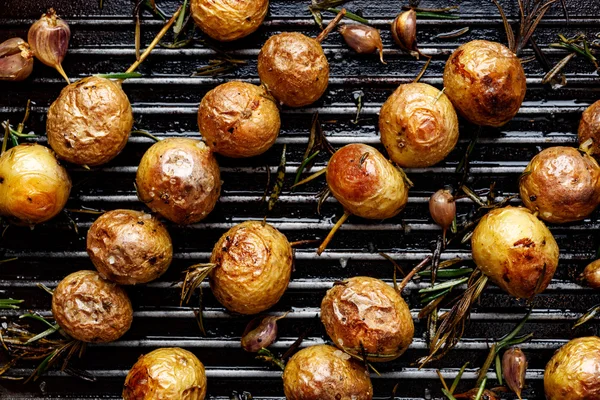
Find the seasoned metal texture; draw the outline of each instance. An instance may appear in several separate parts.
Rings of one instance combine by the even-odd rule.
[[[133,327],[119,342],[90,346],[80,366],[95,375],[97,383],[88,383],[53,370],[34,384],[0,381],[0,398],[119,398],[126,373],[139,356],[161,346],[180,346],[194,352],[207,367],[208,391],[213,398],[227,399],[233,390],[251,392],[257,399],[283,399],[281,372],[268,367],[242,351],[238,340],[249,318],[229,314],[216,302],[208,289],[204,291],[206,337],[201,337],[190,307],[179,307],[180,273],[192,263],[206,262],[215,242],[226,229],[247,219],[262,219],[266,212],[261,200],[267,178],[266,167],[275,172],[284,143],[288,147],[286,189],[267,220],[293,240],[323,238],[343,209],[335,200],[327,201],[319,217],[315,195],[324,185],[324,181],[313,182],[292,193],[288,190],[305,149],[313,112],[319,111],[325,132],[335,147],[357,141],[381,148],[376,128],[380,106],[399,84],[411,81],[423,64],[398,50],[388,29],[402,2],[363,0],[346,3],[349,10],[359,11],[382,31],[387,65],[380,64],[377,55],[359,56],[347,48],[337,33],[328,36],[323,45],[331,67],[330,87],[320,102],[303,109],[282,109],[282,132],[275,146],[263,156],[245,160],[219,159],[224,183],[222,196],[213,213],[203,222],[186,227],[167,224],[174,241],[175,259],[168,272],[156,282],[127,288],[135,309]],[[317,315],[323,295],[335,280],[362,274],[391,281],[393,268],[377,254],[386,251],[408,269],[429,254],[440,231],[428,215],[427,200],[434,191],[459,179],[454,172],[476,127],[462,122],[459,144],[445,161],[433,167],[406,170],[416,186],[411,190],[408,207],[398,217],[381,222],[351,217],[320,258],[309,245],[297,250],[295,269],[289,289],[272,312],[292,311],[280,324],[280,339],[272,348],[282,352],[308,327],[312,328],[302,347],[328,341]],[[259,48],[272,33],[295,30],[314,36],[319,32],[306,8],[310,0],[273,0],[264,26],[248,38],[227,44],[209,43],[248,63],[229,75],[217,78],[189,76],[215,56],[213,51],[200,45],[178,50],[158,48],[139,69],[144,78],[127,80],[122,86],[132,102],[136,129],[144,129],[159,137],[199,137],[196,118],[197,107],[204,94],[218,84],[235,78],[258,83],[256,64]],[[568,87],[554,91],[541,84],[543,70],[536,61],[524,64],[528,86],[527,97],[517,117],[501,129],[484,129],[472,157],[469,186],[482,190],[495,181],[502,197],[518,193],[517,179],[528,161],[543,148],[555,145],[574,145],[580,113],[600,95],[600,81],[588,63],[577,57],[567,68]],[[423,323],[416,320],[420,306],[416,290],[428,281],[410,283],[405,294],[416,321],[416,337],[411,347],[400,359],[377,367],[381,375],[372,375],[376,398],[387,399],[398,382],[397,399],[442,398],[435,368],[441,368],[444,376],[452,379],[467,360],[471,363],[461,386],[469,390],[478,367],[486,357],[490,341],[510,331],[523,315],[527,305],[490,285],[474,309],[463,341],[443,360],[420,370],[413,363],[427,353]],[[62,67],[72,79],[96,73],[123,72],[135,59],[132,14],[133,3],[128,0],[105,0],[102,10],[91,0],[4,0],[0,12],[0,42],[14,36],[25,37],[30,23],[52,6],[72,27],[71,46]],[[572,337],[597,333],[599,324],[595,321],[574,332],[570,327],[581,312],[600,301],[600,294],[580,287],[575,279],[600,245],[598,210],[589,220],[575,224],[550,227],[561,249],[560,267],[550,287],[533,301],[534,311],[523,332],[535,332],[535,339],[521,346],[529,358],[528,385],[523,398],[543,400],[542,370],[554,351]],[[49,316],[50,296],[35,286],[39,282],[51,287],[72,271],[94,268],[85,251],[85,235],[95,216],[74,214],[80,233],[75,233],[65,215],[33,229],[10,227],[1,243],[0,259],[18,256],[18,260],[0,265],[0,296],[25,299],[25,307]],[[479,0],[435,2],[423,0],[423,8],[460,3],[459,20],[418,19],[420,49],[434,58],[423,80],[441,88],[444,63],[451,51],[466,41],[483,38],[506,43],[503,26],[493,3]],[[69,166],[74,185],[68,208],[90,207],[105,210],[120,208],[146,209],[137,199],[133,185],[137,164],[152,141],[134,135],[121,155],[108,164],[90,171]],[[43,144],[47,108],[65,84],[56,71],[36,61],[33,75],[25,83],[0,83],[0,119],[19,122],[27,99],[35,103],[28,128],[38,133]],[[571,23],[565,24],[560,6],[553,7],[539,27],[535,39],[545,49],[561,33],[570,36],[582,31],[591,35],[600,31],[600,1],[567,0]],[[146,14],[142,27],[144,45],[148,43],[163,23]],[[458,256],[470,260],[468,246],[455,246],[443,253],[443,260]],[[469,34],[453,39],[435,39],[434,35],[469,26]],[[362,90],[365,103],[358,124],[352,124],[357,109],[352,96]],[[519,17],[516,1],[502,0],[511,19]],[[174,12],[180,0],[156,1],[168,13]],[[459,201],[459,214],[467,214],[475,208],[469,201]],[[13,374],[28,375],[35,364],[22,364]],[[555,49],[546,50],[554,63],[564,56]],[[12,318],[23,311],[2,311],[4,318]],[[323,168],[327,158],[320,157],[313,171]]]

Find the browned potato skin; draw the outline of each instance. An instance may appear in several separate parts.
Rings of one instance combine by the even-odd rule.
[[[287,364],[283,374],[284,391],[287,400],[371,400],[373,395],[372,385],[368,373],[364,366],[347,354],[336,348],[328,345],[316,345],[301,350],[292,357]]]
[[[249,35],[257,30],[262,23],[268,11],[269,0],[191,0],[191,14],[197,26],[208,35],[214,39],[220,41],[232,41]]]
[[[473,260],[483,273],[501,288],[515,297],[528,299],[545,290],[552,278],[557,268],[559,256],[559,249],[555,240],[548,228],[526,208],[509,206],[491,211],[483,217],[475,229],[472,238],[472,250]]]
[[[556,352],[546,367],[544,377],[544,387],[547,400],[596,400],[600,398],[600,338],[594,336],[574,339],[570,341]]]
[[[91,76],[66,86],[48,110],[46,130],[47,128],[48,143],[60,158],[74,164],[92,166],[104,164],[116,157],[126,145],[133,125],[133,114],[129,100],[118,82],[103,78]]]
[[[381,280],[368,277],[354,277],[337,284],[328,291],[321,304],[321,319],[330,338],[341,349],[362,358],[361,344],[368,355],[367,359],[372,362],[379,362],[390,361],[397,358],[404,353],[413,340],[414,334],[414,325],[410,311],[406,303],[394,289]]]
[[[581,119],[578,132],[579,143],[582,144],[591,138],[593,142],[591,148],[592,154],[599,158],[600,154],[600,100],[594,103],[585,110]]]
[[[184,138],[170,138],[158,142],[149,148],[142,158],[137,173],[136,180],[139,199],[151,209],[169,220],[178,224],[189,224],[197,222],[205,218],[214,208],[219,197],[221,188],[220,169],[212,152],[202,141]]]
[[[504,125],[516,115],[523,101],[526,91],[526,77],[520,61],[513,52],[501,44],[483,40],[475,40],[460,46],[450,57],[446,64],[444,72],[444,81],[445,93],[449,98],[461,115],[471,122],[479,125],[497,127]]]
[[[379,126],[382,142],[393,162],[403,167],[425,167],[433,165],[443,160],[452,150],[456,145],[459,136],[457,115],[448,97],[433,86],[422,83],[410,83],[398,87],[382,106],[379,119]]]
[[[102,343],[115,341],[125,334],[129,330],[133,317],[132,305],[125,291],[115,284],[105,280],[95,271],[83,270],[71,274],[62,280],[54,291],[52,299],[52,312],[56,321],[65,332],[72,337],[83,342]]]
[[[164,225],[151,215],[142,212],[131,210],[113,210],[102,215],[91,226],[87,235],[87,251],[94,265],[103,278],[119,284],[133,284],[149,282],[161,276],[168,268],[172,260],[173,252],[171,239]]]
[[[270,148],[275,142],[279,133],[281,121],[279,111],[276,105],[268,96],[264,88],[244,82],[233,81],[218,86],[206,94],[200,104],[198,114],[198,124],[202,135],[207,145],[217,153],[232,158],[250,157],[262,154]]]
[[[207,388],[207,381],[203,364],[192,352],[179,348],[160,348],[140,357],[129,372],[126,378],[122,395],[124,400],[169,400],[173,399],[190,400],[201,400],[205,399]]]
[[[217,265],[210,273],[210,287],[217,300],[229,310],[242,314],[255,314],[265,310],[277,303],[287,288],[292,270],[292,249],[286,237],[271,225],[256,221],[247,221],[233,227],[223,235],[214,247],[210,262]]]
[[[552,223],[564,223],[582,220],[591,214],[600,203],[600,166],[592,157],[572,147],[552,147],[542,151],[532,159],[526,168],[520,180],[520,194],[525,206],[534,212],[539,212],[539,218]]]
[[[385,219],[397,215],[405,206],[408,200],[408,188],[401,173],[376,149],[370,146],[362,144],[349,144],[338,150],[331,158],[327,167],[326,177],[328,185],[333,195],[344,207],[349,212],[360,217],[372,219]]]
[[[260,51],[258,59],[258,72],[261,80],[275,98],[285,105],[292,107],[300,107],[311,104],[320,98],[328,87],[329,73],[329,65],[320,43],[316,40],[297,32],[285,32],[270,37]]]
[[[600,259],[599,259],[592,262],[586,266],[582,275],[585,283],[590,287],[596,289],[600,289]]]
[[[21,144],[8,150],[0,156],[0,216],[5,217],[11,222],[20,225],[33,225],[47,221],[57,215],[64,207],[68,199],[72,185],[71,180],[65,168],[60,165],[53,151],[43,146],[36,144]]]

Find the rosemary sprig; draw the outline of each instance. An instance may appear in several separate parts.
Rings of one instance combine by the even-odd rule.
[[[286,156],[286,145],[284,144],[282,153],[279,165],[277,171],[277,176],[269,197],[267,211],[272,211],[279,199],[283,186],[285,178]]]
[[[231,72],[236,69],[243,65],[247,64],[247,62],[243,60],[235,59],[227,55],[221,54],[218,59],[213,59],[209,60],[209,64],[205,66],[198,68],[197,71],[192,74],[192,76],[209,76],[214,77]]]
[[[190,267],[185,271],[185,276],[182,285],[182,289],[180,299],[180,306],[189,302],[194,292],[198,289],[199,291],[199,302],[197,310],[194,311],[198,325],[203,335],[207,335],[203,323],[202,313],[203,309],[201,284],[216,266],[216,264],[208,263],[203,264],[197,264]]]
[[[312,120],[308,144],[303,156],[303,160],[296,172],[296,176],[291,190],[294,191],[295,187],[299,185],[300,179],[302,174],[305,170],[309,171],[314,165],[316,155],[322,151],[334,155],[335,150],[325,136],[320,121],[318,112],[315,113]]]
[[[285,371],[285,362],[281,359],[275,356],[269,349],[263,348],[258,351],[256,358],[259,360],[263,361],[279,368],[283,371],[284,369]]]
[[[548,46],[569,51],[569,54],[562,59],[553,67],[547,72],[542,81],[543,83],[547,83],[553,80],[575,56],[582,56],[593,64],[596,72],[600,73],[600,66],[594,51],[592,49],[593,44],[591,45],[588,41],[586,35],[580,34],[572,38],[568,38],[561,34],[558,35],[559,40],[557,43],[553,43]]]
[[[360,114],[362,110],[364,93],[364,92],[360,90],[352,93],[355,102],[357,107],[356,117],[355,118],[352,122],[354,124],[358,124]]]
[[[572,329],[574,329],[582,325],[596,317],[600,312],[600,304],[599,304],[597,305],[596,305],[591,308],[578,319],[573,326]]]
[[[417,17],[423,17],[439,19],[444,19],[455,20],[460,19],[460,17],[455,15],[444,14],[440,13],[432,12],[421,11],[417,11],[416,13]]]
[[[444,33],[441,33],[432,37],[432,39],[444,39],[455,38],[463,35],[469,32],[470,28],[469,27],[465,27],[463,28]]]
[[[121,80],[122,79],[139,78],[143,76],[141,73],[137,72],[133,72],[129,73],[118,73],[98,74],[94,75],[97,77],[109,79],[117,79]]]
[[[323,21],[322,12],[328,12],[338,14],[341,10],[336,7],[341,6],[351,0],[312,0],[310,6],[307,7],[312,16],[316,24],[323,30]],[[369,24],[369,21],[362,17],[352,12],[346,11],[345,17],[358,22],[365,24]]]
[[[0,309],[19,309],[19,304],[23,303],[25,301],[23,300],[18,300],[10,298],[6,299],[0,299]]]

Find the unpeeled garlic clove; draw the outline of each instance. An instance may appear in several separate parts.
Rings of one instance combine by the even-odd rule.
[[[386,64],[383,60],[383,46],[379,30],[373,27],[365,25],[351,24],[353,25],[342,25],[339,29],[339,31],[348,45],[359,54],[370,54],[379,51],[380,59],[383,64]]]
[[[449,190],[444,189],[440,189],[430,197],[429,206],[430,213],[434,221],[443,229],[444,237],[447,230],[450,227],[456,216],[456,205],[454,197]]]
[[[61,65],[67,52],[70,38],[70,29],[67,23],[56,15],[56,13],[52,8],[32,25],[28,33],[28,41],[35,56],[46,65],[56,68],[59,73],[69,82],[69,80]]]
[[[280,319],[284,318],[287,314],[278,317],[274,316],[260,317],[255,318],[249,322],[242,336],[241,343],[243,350],[250,352],[257,352],[263,348],[267,348],[269,346],[276,340],[278,331],[277,322]]]
[[[509,348],[504,354],[502,360],[502,373],[505,379],[507,386],[517,394],[518,398],[521,399],[521,393],[525,385],[525,377],[528,364],[525,354],[518,348]]]
[[[418,52],[416,36],[417,29],[416,24],[417,19],[416,12],[412,9],[398,15],[392,23],[391,30],[394,41],[404,50],[409,52],[414,56],[418,58],[419,52]]]
[[[22,38],[11,38],[0,44],[0,80],[11,81],[21,81],[25,79],[31,74],[33,67],[33,54],[30,49],[28,44]]]

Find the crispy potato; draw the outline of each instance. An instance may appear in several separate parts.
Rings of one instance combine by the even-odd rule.
[[[118,155],[127,143],[133,124],[133,114],[129,100],[118,82],[103,78],[92,76],[80,80],[65,87],[49,108],[46,125],[48,142],[59,158],[78,165],[97,166],[108,162]]]
[[[542,151],[531,160],[520,179],[520,194],[525,206],[534,212],[538,212],[540,219],[553,223],[562,223],[578,221],[588,217],[600,203],[600,166],[592,157],[571,147],[552,147]]]
[[[301,107],[313,103],[321,97],[328,86],[329,74],[329,65],[320,43],[316,40],[297,32],[285,32],[270,37],[260,51],[258,59],[258,71],[261,81],[275,98],[285,105],[292,107]]]
[[[328,291],[321,304],[321,319],[330,338],[341,349],[362,358],[362,348],[368,354],[367,359],[372,362],[379,362],[390,361],[397,358],[404,353],[413,340],[414,332],[414,325],[410,311],[406,303],[396,290],[380,280],[368,277],[353,277],[335,285]]]
[[[275,143],[280,129],[280,115],[277,106],[269,97],[263,87],[237,81],[232,81],[220,85],[206,94],[200,104],[198,114],[198,124],[202,135],[207,145],[215,152],[225,156],[235,158],[256,156],[265,152]]]
[[[433,165],[443,160],[455,147],[459,137],[458,124],[458,118],[452,104],[446,95],[434,87],[424,83],[410,83],[398,87],[382,106],[379,118],[379,125],[381,140],[393,162],[403,167],[425,167]]]
[[[169,138],[156,143],[147,150],[142,159],[137,171],[136,180],[139,199],[155,212],[178,224],[189,224],[197,222],[205,218],[214,208],[219,197],[221,188],[220,170],[212,151],[202,142],[197,140],[184,138]]]
[[[71,180],[65,168],[60,165],[54,153],[46,147],[36,144],[21,144],[6,151],[0,157],[0,216],[5,217],[11,222],[21,225],[33,225],[47,221],[57,215],[64,207],[68,199],[72,185]]]
[[[600,338],[594,336],[574,339],[570,341],[556,352],[546,367],[544,375],[544,389],[547,400],[595,400],[600,399]]]
[[[526,91],[526,77],[519,58],[505,46],[499,43],[482,40],[475,40],[462,45],[452,54],[446,64],[444,72],[444,81],[445,93],[462,116],[471,122],[479,125],[497,127],[504,125],[516,115],[524,99]]]
[[[113,210],[102,215],[91,226],[87,235],[87,251],[94,265],[103,278],[119,284],[133,284],[149,282],[161,276],[168,268],[172,260],[173,252],[171,239],[164,225],[150,214],[132,210]]]
[[[338,150],[331,158],[328,164],[326,175],[328,185],[333,195],[344,207],[348,211],[360,217],[372,219],[385,219],[397,215],[405,206],[408,200],[408,188],[401,173],[376,149],[370,146],[362,144],[349,144]]]
[[[586,266],[583,272],[582,277],[585,283],[590,287],[596,289],[600,289],[600,259],[597,259]]]
[[[584,143],[590,139],[592,139],[592,143],[591,150],[593,155],[600,158],[600,100],[594,103],[585,110],[582,116],[579,127],[578,134],[580,144]]]
[[[180,348],[160,348],[140,357],[128,373],[125,381],[122,395],[124,400],[176,400],[201,400],[205,399],[207,388],[207,381],[204,366],[200,360],[192,353]]]
[[[67,334],[76,339],[85,342],[101,343],[115,341],[125,334],[130,328],[133,317],[132,305],[125,291],[120,287],[103,279],[96,271],[83,270],[71,274],[62,280],[54,291],[52,299],[52,313],[57,323]]]
[[[505,291],[518,298],[530,298],[545,290],[552,278],[557,268],[559,256],[559,249],[555,240],[548,228],[526,208],[509,206],[491,211],[482,218],[473,233],[471,246],[474,261],[484,274]]]
[[[210,262],[217,265],[210,273],[210,287],[217,300],[231,311],[243,314],[255,314],[265,310],[277,303],[287,288],[292,270],[292,249],[286,237],[271,225],[256,221],[247,221],[233,227],[224,234],[216,244],[213,250]]]
[[[372,384],[366,369],[360,362],[351,358],[351,356],[336,348],[328,345],[316,345],[301,350],[290,359],[285,368],[283,375],[284,391],[287,400],[370,400],[373,396]]]
[[[192,0],[190,5],[191,14],[197,26],[208,35],[214,39],[220,41],[232,41],[249,35],[254,32],[259,28],[268,12],[269,0]]]

